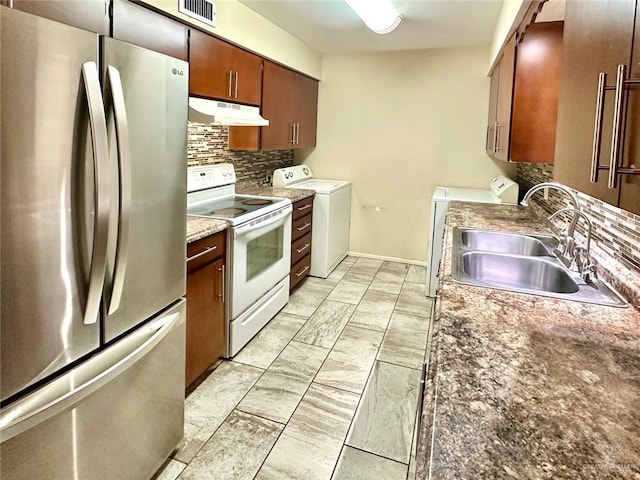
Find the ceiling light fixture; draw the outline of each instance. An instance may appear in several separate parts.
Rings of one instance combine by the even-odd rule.
[[[393,5],[390,0],[344,0],[358,15],[369,28],[374,32],[380,34],[385,34],[394,30],[400,24],[401,17]]]

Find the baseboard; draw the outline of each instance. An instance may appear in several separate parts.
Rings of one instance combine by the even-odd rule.
[[[349,256],[373,259],[385,261],[390,261],[403,263],[426,267],[427,263],[426,261],[420,261],[400,258],[396,257],[392,257],[376,255],[358,252],[349,251],[348,254]]]

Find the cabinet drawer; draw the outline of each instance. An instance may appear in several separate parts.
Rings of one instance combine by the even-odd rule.
[[[187,245],[187,271],[190,272],[211,261],[216,258],[224,256],[225,252],[226,231],[209,236],[191,243]]]
[[[311,255],[306,255],[297,263],[293,266],[290,272],[290,290],[296,287],[302,280],[308,276],[310,269]]]
[[[312,225],[312,216],[310,213],[298,219],[292,221],[292,242],[299,239],[302,236],[310,232]]]
[[[297,219],[312,212],[313,204],[314,197],[312,196],[298,201],[293,204],[293,220]]]
[[[308,255],[311,251],[311,233],[309,233],[292,243],[291,248],[291,264],[292,266],[299,261],[306,255]]]

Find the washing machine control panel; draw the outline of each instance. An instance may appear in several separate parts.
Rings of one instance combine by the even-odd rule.
[[[309,166],[302,165],[295,166],[274,170],[272,182],[273,186],[286,187],[302,181],[308,180],[313,178],[313,174]]]

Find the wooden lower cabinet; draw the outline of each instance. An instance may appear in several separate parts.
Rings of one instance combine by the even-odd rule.
[[[189,244],[187,250],[187,296],[186,371],[185,383],[187,388],[191,384],[220,358],[225,354],[226,337],[224,311],[224,285],[225,245],[226,233],[222,232]]]
[[[309,274],[311,261],[311,238],[314,195],[293,203],[292,235],[291,236],[291,259],[290,282],[290,290],[292,290],[300,284]]]

